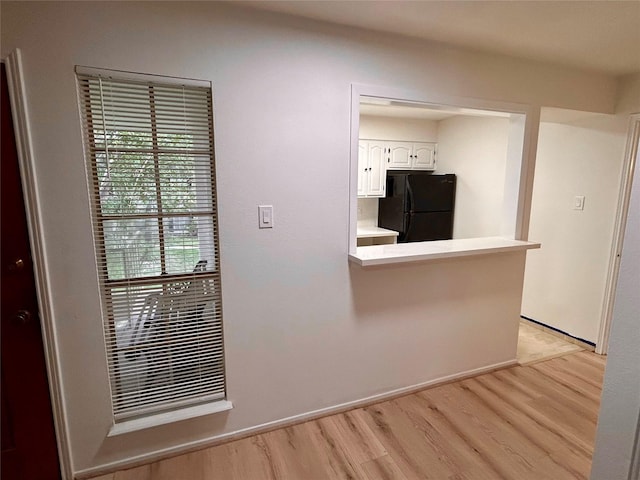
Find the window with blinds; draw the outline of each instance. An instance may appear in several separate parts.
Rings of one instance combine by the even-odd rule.
[[[210,83],[121,74],[77,67],[77,74],[91,204],[93,227],[114,418],[117,422],[223,399],[225,392],[222,315],[216,207],[212,95]]]

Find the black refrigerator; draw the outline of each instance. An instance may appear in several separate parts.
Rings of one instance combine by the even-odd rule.
[[[413,242],[452,239],[456,183],[456,174],[434,174],[426,172],[410,172],[388,171],[386,181],[386,197],[379,199],[378,226],[399,232],[398,242]]]

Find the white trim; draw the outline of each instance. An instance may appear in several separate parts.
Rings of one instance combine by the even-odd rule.
[[[201,405],[179,409],[174,411],[153,415],[143,417],[114,424],[106,436],[111,437],[142,430],[179,421],[231,410],[233,406],[231,402],[224,400]]]
[[[206,439],[187,443],[174,447],[136,456],[76,472],[76,478],[84,479],[113,472],[120,469],[129,468],[152,462],[171,456],[182,454],[234,440],[319,418],[410,394],[431,387],[518,365],[517,359],[513,359],[487,366],[473,369],[405,387],[392,390],[353,401],[326,408],[320,409],[243,429]]]
[[[58,344],[54,322],[48,273],[46,267],[46,245],[43,233],[42,221],[35,169],[26,94],[20,49],[15,49],[6,59],[9,94],[12,109],[17,149],[29,234],[40,315],[44,350],[51,400],[62,478],[68,480],[73,478],[71,452],[69,446],[67,416],[62,394],[61,368],[58,353]]]
[[[524,114],[524,126],[522,130],[522,149],[518,156],[521,160],[519,166],[514,163],[515,158],[507,157],[507,176],[511,167],[513,176],[519,177],[518,191],[512,193],[516,198],[516,214],[514,220],[515,224],[513,233],[516,240],[528,240],[532,200],[537,150],[537,145],[539,130],[541,110],[540,106],[530,106]],[[512,115],[510,133],[510,148],[518,147],[514,143],[512,136],[519,133],[518,127],[513,124],[521,120]],[[512,180],[505,177],[505,182]],[[508,192],[505,187],[505,198]],[[506,230],[503,234],[510,234]]]
[[[632,457],[629,475],[628,480],[640,480],[640,415],[637,421],[637,428],[635,437],[634,446],[632,450]]]
[[[620,181],[620,187],[611,249],[610,253],[608,270],[598,335],[595,352],[602,355],[607,354],[615,297],[620,266],[620,262],[628,213],[633,177],[640,140],[640,112],[630,116],[630,118],[625,156]]]
[[[466,97],[454,97],[426,91],[406,90],[393,87],[359,84],[353,83],[351,87],[351,115],[349,181],[349,223],[348,254],[356,255],[357,209],[357,161],[358,157],[360,97],[364,96],[390,100],[425,104],[428,107],[440,108],[444,106],[457,108],[508,113],[514,121],[511,130],[505,182],[513,186],[505,192],[502,235],[517,240],[527,240],[535,163],[540,110],[539,106]]]
[[[211,88],[212,85],[210,81],[158,75],[133,72],[98,68],[76,65],[75,70],[76,74],[102,78],[115,78],[119,80],[127,80],[136,82],[151,83],[157,83],[172,84],[205,88]]]

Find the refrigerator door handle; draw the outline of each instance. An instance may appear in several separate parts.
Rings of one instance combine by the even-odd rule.
[[[405,227],[404,237],[403,240],[405,241],[409,241],[409,237],[411,230],[411,220],[413,215],[411,212],[407,214],[407,219]]]
[[[413,211],[413,193],[411,185],[411,184],[407,179],[407,193],[408,207],[407,211],[410,213],[414,212]]]

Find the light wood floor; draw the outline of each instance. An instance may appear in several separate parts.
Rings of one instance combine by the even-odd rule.
[[[555,480],[589,478],[605,359],[587,350],[527,366],[519,366],[436,387],[386,402],[259,435],[140,467],[103,476],[99,480],[232,480],[293,479],[297,480],[334,479],[403,479],[470,480],[474,479]]]

